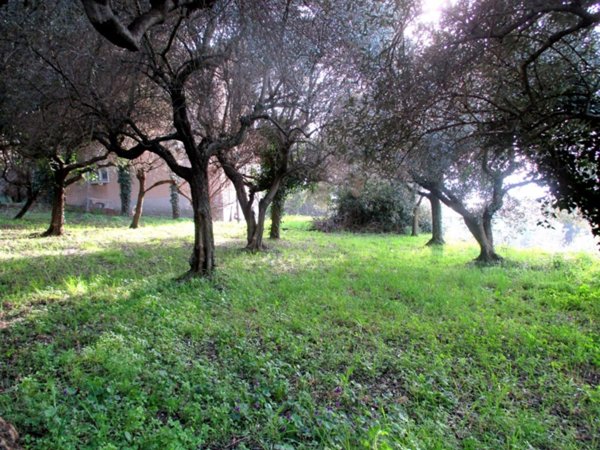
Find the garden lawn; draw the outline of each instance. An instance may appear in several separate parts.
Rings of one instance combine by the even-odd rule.
[[[287,217],[282,240],[260,255],[241,251],[244,225],[215,223],[218,272],[212,281],[197,280],[181,285],[172,280],[186,271],[193,228],[191,222],[144,218],[144,228],[130,231],[127,218],[70,214],[67,218],[67,235],[59,238],[33,238],[30,234],[44,230],[48,217],[36,214],[21,222],[0,218],[0,416],[16,425],[25,447],[39,449],[474,449],[596,449],[600,447],[600,342],[598,326],[600,313],[600,259],[594,255],[562,255],[499,249],[509,262],[485,269],[469,263],[478,253],[475,247],[449,245],[442,250],[423,247],[428,237],[377,235],[324,234],[307,230],[309,222]]]

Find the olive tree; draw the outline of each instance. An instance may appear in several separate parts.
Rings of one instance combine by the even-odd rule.
[[[474,110],[474,105],[484,105],[488,111],[494,111],[496,122],[512,128],[519,141],[519,151],[533,162],[532,167],[550,189],[552,205],[570,211],[579,210],[590,223],[595,234],[600,237],[600,195],[597,187],[600,174],[600,156],[597,150],[600,127],[600,36],[598,29],[600,13],[596,0],[562,0],[505,2],[496,0],[484,0],[479,2],[458,2],[443,19],[445,33],[440,33],[438,45],[441,55],[462,54],[461,58],[454,58],[453,67],[461,72],[460,66],[469,65],[472,73],[484,71],[486,75],[468,89],[454,94],[463,106],[463,111]]]
[[[233,2],[221,5],[210,2],[152,2],[150,10],[141,14],[133,9],[129,15],[117,16],[108,2],[98,1],[84,2],[89,20],[102,35],[121,47],[139,51],[140,56],[131,56],[138,62],[143,79],[139,84],[151,92],[152,108],[170,111],[170,120],[161,115],[158,123],[147,124],[138,119],[139,109],[132,109],[128,115],[110,114],[110,108],[94,108],[104,128],[94,135],[107,149],[121,157],[135,159],[147,151],[162,158],[176,175],[189,183],[195,226],[193,251],[190,260],[190,270],[186,276],[209,276],[214,268],[214,244],[210,206],[208,167],[213,156],[226,154],[243,143],[258,121],[273,121],[280,105],[279,89],[275,83],[272,90],[256,88],[257,83],[265,85],[271,77],[276,84],[281,80],[270,76],[277,64],[283,64],[282,60],[275,57],[283,30],[300,20],[306,22],[318,19],[323,25],[337,25],[345,10],[318,2],[301,5],[275,0],[265,0],[250,4]],[[182,146],[187,161],[179,162],[168,147]],[[298,56],[314,50],[301,43],[293,49]],[[292,43],[293,35],[286,38]]]
[[[0,128],[4,137],[11,143],[11,149],[34,165],[50,172],[49,189],[52,193],[52,212],[49,228],[42,234],[46,236],[59,236],[64,230],[65,188],[83,178],[84,174],[95,169],[97,163],[107,158],[107,152],[92,144],[94,121],[86,112],[74,107],[73,94],[74,85],[66,80],[74,80],[82,85],[88,83],[92,74],[91,68],[78,64],[80,60],[74,57],[66,43],[74,41],[80,30],[69,21],[77,15],[62,1],[28,5],[10,1],[0,11],[0,26],[3,37],[2,44],[2,55],[10,55],[1,69],[4,94],[0,103]],[[59,52],[63,59],[56,59],[52,56]],[[31,201],[36,193],[32,185]]]

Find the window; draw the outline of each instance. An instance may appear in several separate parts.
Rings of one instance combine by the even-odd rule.
[[[108,168],[100,168],[91,173],[93,174],[92,175],[90,179],[90,183],[93,184],[105,184],[109,183],[110,180]]]

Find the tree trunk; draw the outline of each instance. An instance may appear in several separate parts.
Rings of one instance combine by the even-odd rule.
[[[258,216],[255,227],[252,234],[248,240],[247,249],[253,251],[259,251],[264,249],[263,241],[264,227],[266,216],[266,212],[269,205],[266,201],[267,196],[259,202],[259,207]]]
[[[420,235],[419,234],[419,211],[418,206],[417,206],[413,208],[413,213],[411,231],[411,236],[415,237]]]
[[[492,216],[486,211],[483,216],[483,229],[488,240],[491,244],[493,247],[494,243],[492,225]]]
[[[253,251],[259,251],[264,249],[263,240],[264,227],[267,209],[273,201],[278,192],[281,185],[282,179],[280,178],[275,180],[264,198],[260,200],[258,216],[254,232],[248,242],[247,249]]]
[[[253,192],[248,193],[246,184],[242,175],[231,162],[221,153],[217,155],[224,172],[235,188],[237,200],[245,220],[246,224],[247,248],[249,248],[256,230],[257,223],[253,208],[255,197],[255,193]]]
[[[173,182],[170,186],[170,201],[172,208],[172,218],[175,219],[179,219],[180,217],[179,195],[178,190],[177,184],[173,181]]]
[[[465,223],[472,234],[474,236],[480,247],[480,255],[474,260],[477,262],[486,265],[494,264],[503,260],[495,251],[491,227],[491,223],[487,224],[480,220],[474,217],[463,217]]]
[[[245,207],[241,207],[242,213],[244,217],[246,224],[247,248],[249,248],[257,230],[257,220],[254,211],[252,207],[254,202],[250,202],[245,205]]]
[[[214,270],[214,241],[210,203],[208,179],[208,160],[200,170],[195,170],[193,175],[189,182],[192,203],[194,224],[194,243],[192,253],[189,260],[190,266],[190,270],[179,279],[182,280],[195,277],[210,277]]]
[[[134,214],[130,226],[131,229],[137,229],[139,226],[139,222],[143,212],[143,204],[146,191],[145,190],[145,186],[146,176],[144,172],[140,170],[136,173],[136,177],[139,183],[138,195]]]
[[[65,196],[65,185],[66,175],[59,171],[54,176],[55,180],[54,187],[54,191],[52,201],[52,205],[51,220],[49,228],[41,236],[60,236],[64,234],[64,218]]]
[[[439,245],[444,245],[442,221],[442,204],[439,198],[432,194],[427,197],[430,201],[431,206],[432,222],[432,238],[428,241],[426,245],[430,246]]]
[[[131,177],[130,170],[129,166],[118,166],[118,182],[120,189],[121,211],[121,216],[129,216],[130,212],[131,182]]]
[[[275,197],[271,206],[271,224],[269,238],[275,240],[280,238],[280,233],[282,217],[284,212],[285,200],[285,190],[281,188]]]
[[[27,198],[25,203],[23,206],[15,216],[14,219],[17,220],[23,218],[30,208],[34,203],[39,195],[39,191],[29,191],[27,195]]]

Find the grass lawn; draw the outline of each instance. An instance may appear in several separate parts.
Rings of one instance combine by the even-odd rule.
[[[44,231],[48,217],[38,213],[21,222],[0,217],[0,415],[17,426],[25,447],[40,449],[447,449],[600,449],[600,259],[594,255],[560,255],[499,249],[509,262],[500,267],[482,268],[468,264],[478,253],[475,247],[449,245],[441,251],[423,247],[427,238],[307,232],[307,222],[287,217],[281,242],[270,243],[270,251],[259,255],[241,251],[243,225],[216,223],[218,275],[211,281],[196,280],[182,285],[171,280],[186,271],[192,232],[192,222],[144,218],[141,230],[129,230],[128,219],[69,214],[65,238],[32,238],[30,233]]]

